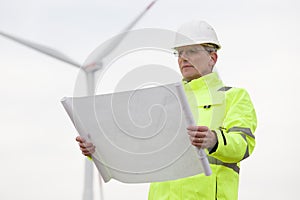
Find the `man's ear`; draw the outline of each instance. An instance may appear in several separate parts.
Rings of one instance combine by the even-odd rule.
[[[214,64],[217,62],[218,56],[216,52],[212,52],[210,55],[210,59],[214,61]]]
[[[210,55],[210,57],[209,62],[211,67],[211,71],[213,71],[213,69],[217,61],[218,57],[218,56],[216,52],[212,52]]]

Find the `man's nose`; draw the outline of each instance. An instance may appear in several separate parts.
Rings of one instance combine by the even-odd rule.
[[[179,58],[180,58],[187,61],[188,60],[188,56],[186,54],[184,50],[182,53],[181,51],[181,55],[180,53]]]

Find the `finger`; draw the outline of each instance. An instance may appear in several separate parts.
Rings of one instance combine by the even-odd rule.
[[[202,144],[203,144],[204,140],[203,138],[195,138],[195,143]]]
[[[89,148],[95,145],[92,144],[94,143],[79,143],[79,146],[82,148]]]
[[[193,143],[194,139],[194,137],[192,136],[189,137],[191,143]]]
[[[81,149],[81,152],[84,154],[86,154],[90,153],[90,150],[85,149]]]
[[[201,144],[205,141],[204,140],[203,138],[193,137],[191,135],[190,140],[193,144]]]
[[[94,153],[96,151],[93,150],[89,150],[91,151],[82,151],[82,154],[86,155],[90,155]]]
[[[84,153],[85,154],[90,153],[91,154],[95,152],[95,147],[90,147],[92,148],[80,148],[83,154]]]
[[[86,141],[83,137],[79,136],[77,136],[76,139],[76,141],[82,143],[86,142]]]
[[[80,148],[92,148],[94,146],[93,143],[79,143]]]
[[[197,132],[197,137],[202,138],[206,138],[207,136],[207,132]]]
[[[86,156],[91,157],[92,154],[90,153],[83,153],[82,151],[82,154]]]
[[[199,142],[198,138],[197,140],[193,140],[191,143],[192,145],[200,148],[201,146],[202,148],[202,144],[200,140]]]
[[[207,137],[207,132],[192,131],[188,131],[188,135],[194,137],[199,138],[203,138]]]
[[[197,131],[192,131],[190,130],[187,132],[189,136],[196,137],[197,133]]]
[[[194,131],[200,131],[201,132],[208,131],[208,127],[206,126],[189,126],[188,125],[187,130]]]

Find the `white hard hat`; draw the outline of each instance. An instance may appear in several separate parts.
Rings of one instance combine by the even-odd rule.
[[[173,48],[177,48],[178,47],[191,45],[198,44],[212,44],[217,48],[215,49],[219,49],[222,47],[221,46],[218,40],[216,33],[213,28],[213,27],[204,21],[198,21],[194,20],[183,24],[177,31]]]

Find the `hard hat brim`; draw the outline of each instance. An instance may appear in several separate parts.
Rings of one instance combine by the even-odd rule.
[[[176,50],[175,49],[177,48],[187,46],[198,44],[200,45],[203,44],[213,44],[217,49],[217,50],[221,49],[221,45],[220,44],[215,42],[215,41],[208,40],[204,41],[203,40],[199,41],[193,41],[176,44],[175,47],[174,45],[172,49]]]

